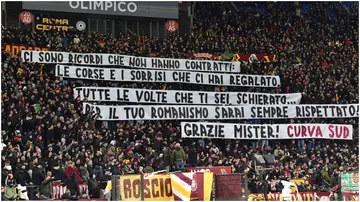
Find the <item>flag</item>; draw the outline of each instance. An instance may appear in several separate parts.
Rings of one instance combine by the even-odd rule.
[[[105,44],[105,42],[106,41],[102,40],[100,41],[99,42],[99,46],[103,48]]]
[[[225,53],[221,55],[221,60],[224,61],[231,61],[233,58],[234,54],[229,52],[225,52]]]
[[[24,74],[23,73],[23,69],[22,68],[18,68],[17,70],[17,74],[20,75]]]
[[[193,174],[191,173],[177,173],[173,174],[170,174],[172,190],[174,197],[174,201],[190,201],[192,182],[193,178]]]
[[[239,61],[240,59],[239,53],[238,55],[237,53],[233,55],[232,61]]]
[[[195,173],[194,176],[195,185],[197,190],[197,197],[199,201],[210,201],[212,188],[213,184],[213,173],[211,172],[206,172],[202,173]]]
[[[40,104],[38,103],[36,104],[35,105],[35,110],[37,113],[40,112],[41,108]]]
[[[39,76],[42,77],[43,75],[43,65],[40,65],[40,71]]]
[[[105,189],[104,195],[108,193],[111,193],[109,192],[113,189],[112,188],[111,180],[108,180],[107,185]]]

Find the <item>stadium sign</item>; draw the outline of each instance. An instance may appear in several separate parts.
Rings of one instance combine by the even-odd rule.
[[[36,29],[40,31],[47,31],[54,30],[59,32],[62,31],[67,31],[74,28],[74,26],[70,25],[68,19],[58,18],[43,18],[37,17],[36,25]]]
[[[24,1],[22,4],[23,9],[31,10],[50,11],[66,12],[91,14],[112,15],[130,16],[139,17],[166,18],[171,19],[178,19],[178,2],[145,2],[111,1],[62,1],[44,2],[28,1]]]

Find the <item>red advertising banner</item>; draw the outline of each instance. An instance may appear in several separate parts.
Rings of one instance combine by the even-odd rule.
[[[232,173],[232,167],[230,166],[218,166],[216,167],[200,167],[186,168],[186,172],[212,172],[216,175],[217,174],[228,174]]]
[[[216,175],[215,178],[215,197],[219,200],[234,200],[242,198],[245,198],[244,191],[245,193],[245,186],[243,176],[240,174],[229,174],[227,175]]]
[[[190,172],[194,173],[201,172],[211,172],[215,175],[228,174],[232,173],[232,167],[230,166],[218,166],[216,167],[195,167],[191,168],[187,167],[186,170],[186,172]],[[197,199],[198,193],[198,186],[194,186],[194,183],[192,186],[191,199]]]
[[[299,194],[300,195],[296,196],[298,194],[294,193],[292,195],[291,201],[331,201],[332,199],[333,194],[330,192],[299,192]],[[278,192],[274,193],[269,193],[268,196],[268,201],[283,201],[282,193]],[[264,195],[260,193],[255,193],[257,194],[250,194],[249,196],[249,200],[254,201],[254,200],[258,201],[260,200],[264,200]]]
[[[43,51],[47,51],[50,49],[46,47],[29,46],[25,45],[9,44],[4,44],[3,47],[4,48],[6,52],[10,52],[12,57],[19,54],[21,50],[28,50]]]
[[[52,199],[61,199],[62,195],[66,192],[67,187],[65,187],[60,184],[52,184]],[[88,193],[88,185],[86,184],[79,184],[79,189],[80,195],[84,193]]]
[[[245,62],[251,63],[256,62],[262,62],[260,61],[267,62],[272,62],[276,60],[276,55],[274,54],[268,54],[262,53],[252,54],[236,53],[231,55],[233,57],[228,59],[232,61]],[[203,58],[204,59],[208,59],[221,60],[222,56],[222,54],[204,53],[189,53],[190,58],[191,57],[195,57],[197,59]]]

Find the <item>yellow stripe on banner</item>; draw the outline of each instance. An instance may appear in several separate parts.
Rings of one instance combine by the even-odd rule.
[[[203,183],[204,191],[204,201],[210,201],[212,188],[213,180],[213,173],[211,172],[205,172],[204,175],[204,185]]]
[[[177,183],[173,180],[171,180],[171,182],[172,188],[176,190],[184,196],[186,196],[184,197],[190,196],[191,193],[191,189],[190,192],[188,191],[183,187],[179,184]]]

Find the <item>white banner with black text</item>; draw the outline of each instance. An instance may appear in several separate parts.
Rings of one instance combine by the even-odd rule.
[[[238,86],[257,87],[280,87],[280,76],[274,76],[251,75],[237,74],[229,74],[209,73],[182,71],[172,71],[150,70],[138,70],[110,68],[76,66],[56,65],[55,70],[55,75],[60,77],[78,79],[102,80],[109,81],[145,82],[179,83],[184,83],[206,85]]]
[[[222,139],[256,140],[269,139],[308,139],[306,138],[326,139],[352,140],[353,130],[353,125],[321,124],[273,124],[275,125],[267,124],[260,125],[252,124],[242,124],[220,123],[198,122],[181,122],[181,138],[199,138]]]
[[[129,88],[101,87],[78,87],[73,90],[75,100],[79,95],[80,100],[93,101],[120,102],[147,103],[176,104],[195,104],[218,105],[284,105],[299,104],[302,96],[301,93],[287,94],[274,94],[260,93],[238,92],[217,92],[195,91],[160,90],[137,89]]]
[[[144,57],[139,57],[127,55],[95,53],[74,53],[66,52],[44,51],[39,51],[21,50],[21,57],[24,62],[30,62],[48,64],[69,64],[107,66],[106,65],[132,67],[136,68],[153,69],[198,71],[223,72],[229,72],[240,73],[240,62],[230,62],[206,60],[196,60],[180,59],[166,58]]]
[[[124,105],[120,106],[98,105],[94,105],[87,103],[83,103],[83,114],[98,114],[100,120],[201,120],[216,120],[220,119],[224,120],[228,119],[278,119],[301,118],[345,118],[358,117],[359,108],[359,104],[335,105],[287,105],[271,106],[260,105],[242,106],[220,106],[198,105],[193,106],[183,105]]]

